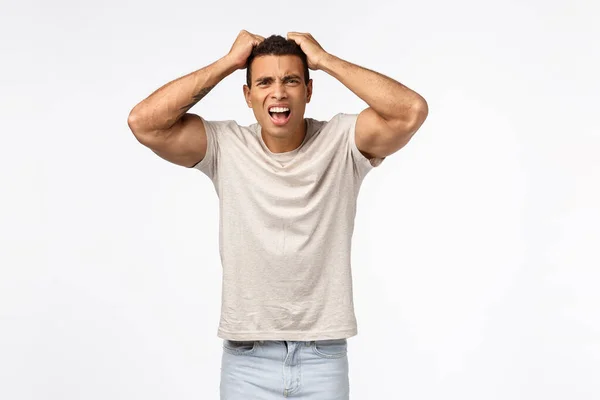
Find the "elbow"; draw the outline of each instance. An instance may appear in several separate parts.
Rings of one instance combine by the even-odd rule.
[[[411,115],[407,122],[407,126],[406,130],[410,131],[412,135],[419,129],[426,119],[428,115],[429,111],[428,104],[424,98],[420,97],[420,98],[411,109]]]
[[[419,126],[423,124],[427,117],[429,112],[429,107],[427,102],[424,98],[420,97],[419,101],[416,104],[414,112],[415,116],[414,117],[415,124]]]
[[[136,108],[135,108],[130,111],[130,112],[127,119],[127,123],[130,129],[135,133],[135,130],[139,128],[140,124],[141,124],[142,118],[136,110]]]
[[[130,112],[127,119],[127,123],[131,132],[138,142],[146,146],[148,145],[150,136],[148,132],[147,128],[144,127],[144,120],[146,119],[134,110]]]
[[[144,144],[148,135],[148,130],[145,124],[146,118],[142,115],[134,108],[129,114],[127,119],[127,123],[131,131],[135,137],[140,143]]]
[[[428,115],[429,110],[427,102],[421,98],[412,105],[408,111],[404,111],[403,115],[393,120],[388,121],[389,131],[389,135],[396,137],[400,136],[404,138],[409,137],[409,138],[421,127]]]

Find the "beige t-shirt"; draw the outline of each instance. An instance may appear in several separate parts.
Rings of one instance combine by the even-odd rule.
[[[363,179],[370,170],[381,163],[384,159],[367,160],[355,145],[354,135],[357,115],[338,114],[327,122],[306,118],[307,133],[303,142],[297,149],[284,153],[272,153],[263,142],[260,125],[241,126],[233,121],[204,121],[208,140],[206,157],[194,167],[206,174],[213,182],[220,203],[219,247],[223,273],[221,315],[217,336],[231,340],[300,340],[304,341],[347,338],[358,334],[354,311],[351,269],[351,246],[358,193]]]

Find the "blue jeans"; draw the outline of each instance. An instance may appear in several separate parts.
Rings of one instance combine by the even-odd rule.
[[[223,350],[221,370],[220,395],[221,400],[271,400],[289,398],[304,400],[349,400],[349,387],[347,345],[347,339],[308,341],[233,341],[225,339],[223,343]]]

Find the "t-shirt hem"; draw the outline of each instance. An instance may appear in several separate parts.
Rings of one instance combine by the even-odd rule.
[[[313,332],[307,331],[287,331],[283,332],[279,331],[275,331],[259,332],[255,331],[239,332],[230,332],[220,329],[218,331],[217,336],[222,339],[241,341],[264,340],[277,340],[300,341],[308,341],[325,340],[349,338],[357,335],[357,328],[352,329],[346,329],[330,331],[317,331]]]

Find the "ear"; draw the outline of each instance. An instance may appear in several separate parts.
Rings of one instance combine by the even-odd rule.
[[[311,99],[313,88],[313,80],[311,79],[309,79],[307,86],[307,98],[306,103],[309,103]]]
[[[252,108],[252,104],[250,94],[250,89],[247,85],[243,85],[243,91],[245,99],[246,102],[249,108]]]

